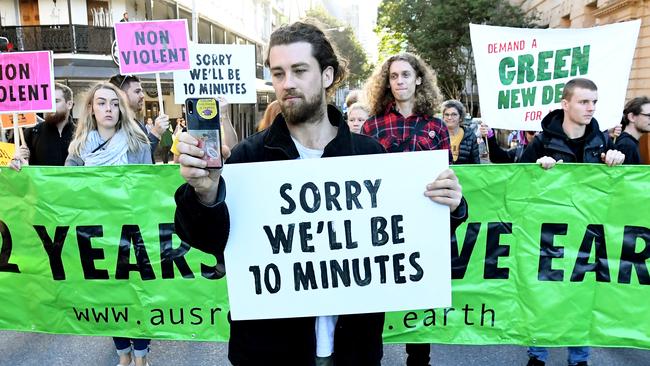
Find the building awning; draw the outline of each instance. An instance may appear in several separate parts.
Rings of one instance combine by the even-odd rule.
[[[67,65],[65,66],[54,66],[54,75],[56,79],[69,79],[95,81],[107,81],[112,76],[120,72],[116,66],[115,68],[99,66],[100,67],[86,66],[79,66]]]

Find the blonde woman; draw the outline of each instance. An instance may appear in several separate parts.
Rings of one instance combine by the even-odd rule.
[[[73,139],[70,144],[68,157],[64,163],[68,166],[96,166],[134,164],[151,164],[150,144],[147,137],[131,116],[125,99],[114,85],[106,83],[100,83],[91,88],[85,101],[83,113],[77,124],[77,128]],[[129,365],[144,366],[148,365],[146,358],[148,353],[150,340],[146,339],[134,339],[114,337],[114,342],[119,358],[119,366],[125,366]]]
[[[357,102],[350,106],[348,110],[347,121],[349,127],[351,132],[359,134],[362,126],[369,117],[369,108],[365,105],[361,103]]]
[[[74,137],[69,147],[69,155],[64,165],[79,166],[92,166],[138,164],[148,164],[152,163],[148,138],[133,119],[124,98],[114,85],[107,83],[100,83],[91,88],[86,99],[83,112],[78,122]]]

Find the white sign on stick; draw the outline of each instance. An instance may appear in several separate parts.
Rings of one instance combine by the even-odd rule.
[[[173,73],[174,85],[175,103],[184,104],[186,98],[197,98],[224,97],[228,103],[235,104],[256,103],[256,98],[255,47],[250,45],[200,44],[190,43],[190,53],[191,69],[187,71],[179,71]]]
[[[602,130],[620,124],[626,95],[629,76],[641,22],[637,20],[590,28],[550,29],[524,29],[470,24],[472,47],[475,61],[482,119],[491,127],[515,130],[541,130],[541,119],[551,111],[562,107],[560,103],[564,85],[573,78],[586,78],[594,81],[598,88],[598,101],[595,116]]]
[[[228,188],[226,200],[230,214],[230,235],[225,254],[231,315],[234,320],[314,316],[393,311],[451,306],[450,231],[449,207],[435,203],[423,194],[427,185],[448,167],[448,151],[431,151],[227,165],[222,172]]]

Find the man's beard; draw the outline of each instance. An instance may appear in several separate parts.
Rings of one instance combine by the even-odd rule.
[[[44,114],[44,119],[45,123],[56,125],[64,121],[68,118],[68,113],[66,112],[57,112],[53,113],[48,113]]]
[[[133,117],[140,121],[141,120],[143,120],[144,114],[144,107],[140,108],[138,104],[136,104],[134,108],[134,106],[131,106],[132,116]]]
[[[322,93],[317,93],[319,94],[310,100],[302,95],[304,102],[299,105],[288,106],[283,103],[280,103],[281,110],[285,120],[289,124],[296,125],[306,123],[315,120],[319,120],[323,114],[321,110],[323,99]],[[298,94],[288,93],[289,96],[301,96]]]

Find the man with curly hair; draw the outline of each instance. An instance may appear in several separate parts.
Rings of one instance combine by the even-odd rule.
[[[376,70],[365,86],[371,116],[361,128],[361,133],[373,137],[379,141],[388,152],[402,152],[446,149],[450,151],[449,162],[454,162],[451,153],[448,129],[441,120],[433,116],[435,107],[439,105],[440,94],[433,71],[419,56],[409,53],[400,53],[389,58]],[[407,366],[421,366],[428,365],[430,358],[430,345],[426,344],[406,344]],[[456,213],[452,211],[451,216],[453,220]]]
[[[440,104],[440,94],[433,71],[419,56],[409,53],[400,53],[389,58],[376,70],[366,85],[366,92],[372,117],[368,119],[362,128],[361,133],[373,137],[379,141],[388,152],[398,152],[427,150],[450,149],[449,134],[447,129],[440,119],[433,117],[436,106]]]

